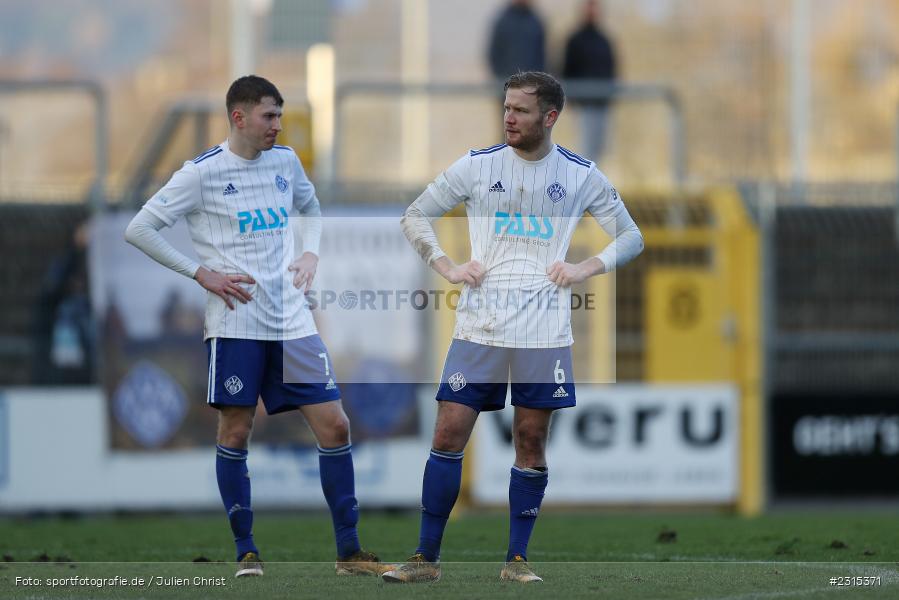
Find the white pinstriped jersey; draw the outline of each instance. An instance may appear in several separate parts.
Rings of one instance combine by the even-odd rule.
[[[145,204],[145,208],[171,226],[180,217],[185,217],[196,252],[206,267],[217,272],[250,274],[255,280],[255,285],[241,284],[253,295],[253,300],[245,304],[234,301],[235,310],[228,309],[223,300],[213,293],[207,294],[204,338],[219,337],[266,340],[283,340],[303,337],[316,333],[316,328],[304,294],[292,286],[293,274],[286,270],[294,256],[294,234],[288,219],[290,214],[307,210],[311,203],[318,203],[314,189],[293,150],[285,146],[276,146],[253,160],[247,160],[231,152],[226,141],[188,162]]]
[[[557,145],[540,161],[525,161],[504,143],[481,150],[473,150],[454,163],[428,187],[431,194],[446,211],[461,202],[465,205],[470,232],[471,258],[484,266],[487,274],[480,287],[474,290],[464,285],[457,307],[454,337],[486,345],[521,348],[559,347],[572,345],[570,288],[560,288],[547,279],[547,268],[556,261],[564,261],[577,223],[586,210],[607,230],[620,217],[633,224],[617,192],[593,163]]]

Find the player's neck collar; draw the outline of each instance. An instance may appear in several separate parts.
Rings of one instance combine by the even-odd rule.
[[[532,160],[523,157],[513,148],[509,147],[513,155],[516,159],[528,164],[535,165],[540,164],[546,161],[553,153],[556,147],[555,143],[550,143],[550,144],[545,155],[544,155],[539,158]]]
[[[229,154],[236,160],[244,164],[256,164],[262,157],[263,153],[260,151],[254,159],[248,159],[243,157],[234,152],[231,148],[230,135],[222,145]]]

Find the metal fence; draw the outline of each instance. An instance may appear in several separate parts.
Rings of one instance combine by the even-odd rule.
[[[41,364],[45,345],[52,342],[52,319],[67,282],[53,281],[67,274],[63,272],[70,267],[81,268],[85,266],[61,264],[72,256],[73,234],[77,226],[88,218],[88,208],[83,204],[57,204],[9,203],[0,203],[0,252],[5,258],[0,264],[0,361],[4,365],[0,372],[0,385],[17,385],[40,382],[47,383],[55,377],[48,364]]]
[[[899,460],[899,413],[895,398],[899,388],[899,258],[892,184],[850,184],[782,186],[752,184],[743,186],[743,195],[758,217],[762,236],[767,435],[769,497],[775,501],[835,500],[842,498],[896,498],[899,486],[881,474],[894,471]]]
[[[891,184],[841,184],[790,186],[750,184],[742,186],[742,194],[758,220],[763,234],[766,359],[769,390],[773,393],[813,389],[858,389],[899,391],[899,372],[895,367],[899,354],[899,247],[896,238]]]

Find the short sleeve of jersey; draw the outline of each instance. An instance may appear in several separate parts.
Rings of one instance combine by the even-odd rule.
[[[302,213],[315,198],[315,191],[314,186],[306,174],[298,157],[294,154],[293,161],[294,165],[293,170],[293,205],[296,210]]]
[[[471,168],[470,157],[465,155],[455,162],[435,179],[431,190],[436,193],[440,202],[444,206],[448,206],[447,210],[462,202],[466,201],[470,196],[471,180],[470,172]]]
[[[155,194],[146,203],[144,208],[159,218],[170,227],[181,217],[193,211],[200,201],[201,193],[201,185],[200,176],[196,166],[190,162],[186,162],[182,168],[173,174],[170,180]]]
[[[603,174],[597,169],[593,167],[584,188],[585,194],[585,209],[602,224],[613,221],[617,218],[621,210],[626,210],[622,201],[617,191]]]

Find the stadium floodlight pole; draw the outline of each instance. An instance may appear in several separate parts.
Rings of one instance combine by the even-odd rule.
[[[792,0],[792,11],[790,58],[790,85],[791,89],[790,102],[792,182],[794,187],[804,182],[807,178],[807,161],[810,113],[810,78],[809,67],[810,21],[810,9],[809,0]]]
[[[427,180],[428,161],[430,140],[429,96],[425,95],[403,96],[401,103],[401,137],[402,177],[405,183],[414,184]],[[402,42],[401,65],[401,76],[404,84],[426,83],[429,78],[429,22],[428,3],[420,0],[402,0],[401,36]]]
[[[333,183],[333,162],[335,138],[334,125],[335,50],[332,44],[319,43],[310,47],[306,54],[307,76],[307,96],[312,112],[312,146],[316,159],[315,166],[316,178]]]
[[[94,99],[96,108],[95,159],[95,181],[91,191],[90,201],[92,211],[98,213],[106,207],[106,190],[105,185],[108,167],[108,145],[109,141],[107,100],[105,92],[99,84],[93,81],[89,88]]]
[[[230,57],[231,77],[232,81],[242,76],[252,74],[256,64],[254,15],[253,6],[250,0],[230,0]]]
[[[89,80],[65,80],[43,79],[21,80],[6,80],[0,79],[0,94],[13,94],[25,92],[52,92],[73,90],[86,92],[93,100],[95,111],[95,176],[88,198],[91,211],[96,213],[102,211],[106,204],[106,190],[105,185],[108,169],[108,108],[105,90],[97,81]]]

